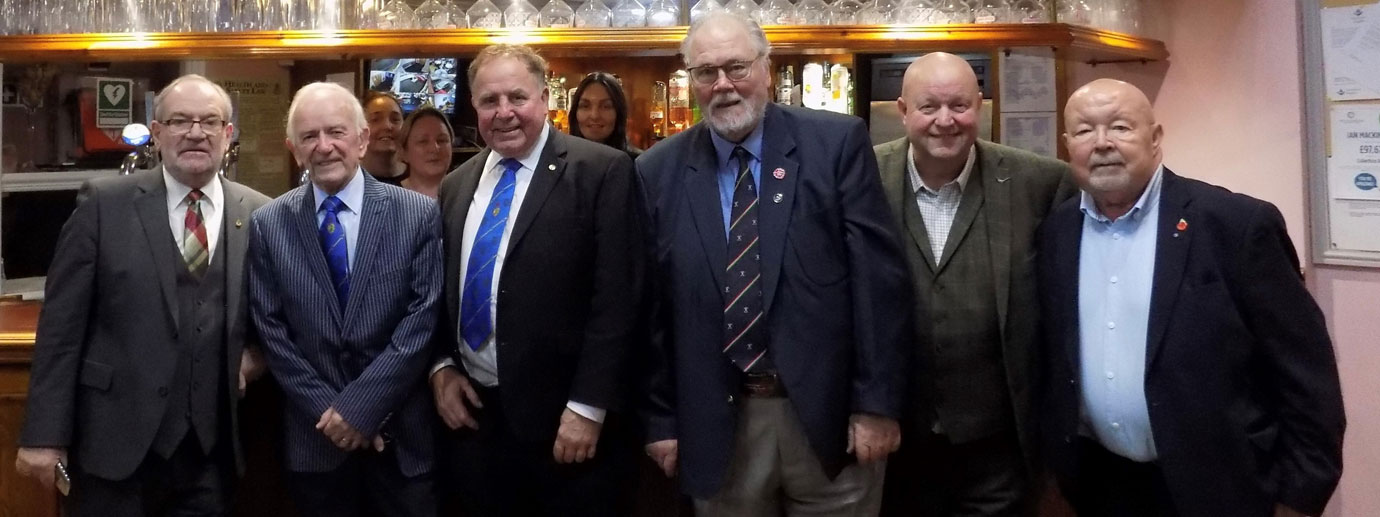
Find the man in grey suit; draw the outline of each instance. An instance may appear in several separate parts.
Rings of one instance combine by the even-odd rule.
[[[257,375],[242,299],[247,222],[251,212],[268,201],[264,195],[216,175],[233,132],[230,98],[223,89],[201,76],[187,75],[175,80],[156,97],[152,134],[163,160],[160,170],[93,180],[82,186],[74,213],[64,226],[49,270],[45,304],[39,319],[27,412],[16,462],[19,472],[38,478],[46,490],[54,487],[55,467],[62,460],[71,478],[71,493],[66,505],[67,515],[224,515],[228,510],[230,486],[242,463],[236,430],[236,405],[247,381]]]
[[[1075,193],[1065,163],[976,138],[982,98],[975,74],[965,60],[949,53],[931,53],[915,60],[906,71],[899,105],[908,137],[875,146],[883,183],[892,210],[900,222],[917,299],[915,357],[910,374],[910,406],[903,421],[904,444],[888,466],[884,511],[888,515],[1011,515],[1027,512],[1033,472],[1033,426],[1030,388],[1037,317],[1032,241],[1037,227],[1051,207]]]
[[[261,334],[270,368],[287,396],[285,440],[289,488],[302,515],[341,516],[366,515],[415,516],[436,515],[430,472],[433,461],[431,404],[424,381],[441,285],[440,220],[436,203],[423,195],[380,183],[358,168],[369,138],[362,108],[350,91],[330,83],[314,83],[299,89],[288,111],[287,140],[298,163],[309,171],[310,182],[275,199],[254,216],[251,232],[250,293],[254,323]]]

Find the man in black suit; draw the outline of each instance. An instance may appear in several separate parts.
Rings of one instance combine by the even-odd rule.
[[[653,147],[636,162],[646,189],[654,243],[658,313],[653,325],[656,356],[646,367],[651,374],[647,453],[670,475],[679,468],[682,489],[695,498],[696,512],[707,515],[774,515],[779,514],[876,515],[887,455],[898,446],[912,312],[910,283],[864,122],[854,117],[770,104],[771,67],[766,36],[754,22],[722,12],[702,17],[690,30],[681,47],[705,121]]]
[[[460,492],[467,515],[607,515],[617,513],[619,485],[632,465],[624,414],[628,359],[637,316],[643,264],[635,178],[630,158],[622,151],[557,132],[547,123],[546,62],[531,49],[518,45],[495,45],[482,50],[467,73],[481,132],[489,148],[460,166],[442,184],[440,195],[445,239],[446,303],[435,350],[441,358],[431,376],[437,411],[451,431],[444,437],[445,457],[454,475],[442,487]]]
[[[983,100],[974,71],[963,58],[939,51],[916,59],[906,70],[899,104],[908,136],[875,147],[889,206],[903,228],[902,238],[917,297],[915,356],[910,373],[910,405],[901,426],[907,442],[889,461],[883,513],[898,516],[1014,516],[1033,509],[1030,486],[1034,486],[1036,437],[1031,387],[1036,355],[1038,319],[1033,252],[1036,229],[1049,210],[1075,193],[1067,163],[976,138]]]
[[[1322,314],[1301,280],[1299,264],[1280,212],[1269,203],[1177,175],[1162,165],[1162,132],[1144,93],[1127,83],[1103,79],[1077,89],[1065,107],[1065,140],[1082,197],[1062,204],[1043,224],[1038,269],[1045,332],[1041,414],[1044,452],[1063,489],[1081,516],[1171,515],[1261,517],[1321,514],[1339,479],[1344,418],[1336,364]]]
[[[54,485],[54,465],[63,460],[72,479],[67,511],[75,515],[224,515],[228,510],[230,487],[241,465],[235,409],[246,382],[263,369],[249,343],[244,286],[247,223],[251,212],[268,201],[264,195],[216,175],[233,132],[230,98],[223,89],[203,77],[191,75],[177,78],[156,97],[152,134],[162,158],[161,170],[93,180],[82,187],[75,212],[65,224],[49,271],[46,298],[38,326],[27,412],[16,463],[21,473],[38,478],[47,489]]]

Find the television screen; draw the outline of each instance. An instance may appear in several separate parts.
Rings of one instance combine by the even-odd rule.
[[[430,105],[448,114],[455,112],[457,59],[453,58],[403,58],[399,59],[377,59],[370,62],[369,85],[370,90],[390,92],[397,96],[402,106],[404,114],[410,113],[420,106]]]

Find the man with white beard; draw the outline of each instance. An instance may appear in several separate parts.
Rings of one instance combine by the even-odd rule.
[[[760,27],[751,21],[715,12],[692,25],[681,49],[705,121],[655,146],[636,161],[647,197],[648,220],[653,236],[655,300],[650,357],[642,369],[648,376],[647,453],[669,476],[679,471],[682,490],[694,498],[700,515],[875,515],[878,510],[887,455],[898,448],[913,307],[909,276],[864,123],[855,117],[768,104],[771,88],[770,48]]]

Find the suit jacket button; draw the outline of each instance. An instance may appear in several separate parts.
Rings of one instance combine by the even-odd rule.
[[[1076,380],[1074,379],[1069,379],[1069,384],[1072,385],[1076,385]]]
[[[727,398],[727,403],[731,405],[735,404],[736,400],[734,396],[730,394]]]
[[[1073,441],[1072,435],[1065,435],[1064,439],[1065,443],[1070,443],[1070,445]]]
[[[165,397],[167,396],[169,392],[167,388],[165,387],[159,387],[157,391],[159,396],[161,397]]]

